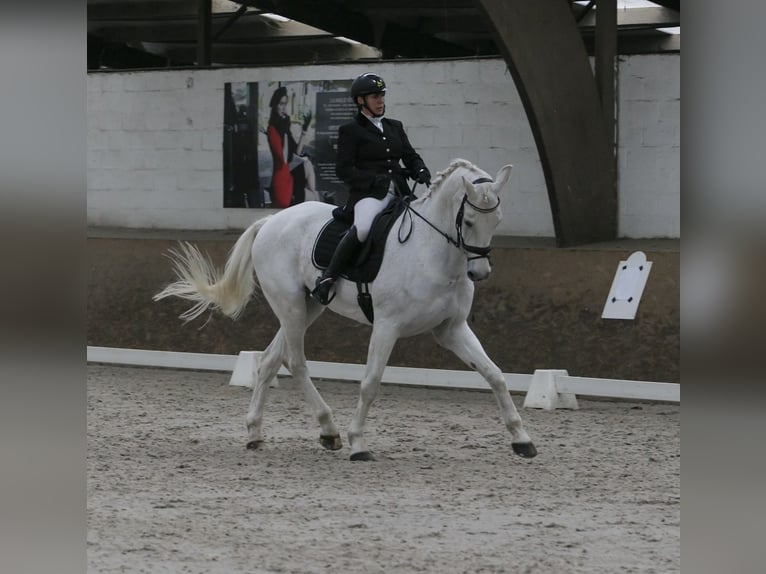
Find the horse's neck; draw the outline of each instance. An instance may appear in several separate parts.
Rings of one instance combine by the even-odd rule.
[[[427,249],[438,262],[441,270],[447,275],[462,274],[465,261],[463,254],[456,246],[446,240],[445,235],[456,241],[457,235],[455,228],[455,216],[452,199],[453,195],[448,189],[442,188],[434,191],[427,197],[413,203],[413,208],[431,225],[427,224],[416,217],[414,223],[422,234],[422,240]],[[454,270],[449,268],[455,266]]]
[[[433,195],[424,199],[420,206],[416,203],[412,205],[422,216],[442,230],[446,229],[446,224],[448,220],[452,218],[451,215],[450,203],[448,198],[440,197]]]
[[[453,208],[454,187],[457,183],[459,175],[456,173],[441,183],[438,189],[432,190],[428,196],[423,201],[419,210],[426,218],[443,231],[454,231],[455,215]]]

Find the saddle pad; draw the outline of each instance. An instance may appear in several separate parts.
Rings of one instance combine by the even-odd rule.
[[[365,283],[372,282],[378,274],[383,258],[386,240],[389,233],[395,221],[404,210],[406,205],[404,201],[397,199],[374,219],[370,235],[362,247],[355,263],[344,271],[341,276],[351,281]],[[325,224],[316,238],[312,252],[312,262],[318,269],[323,270],[327,268],[337,245],[342,237],[351,226],[350,222],[332,218]]]

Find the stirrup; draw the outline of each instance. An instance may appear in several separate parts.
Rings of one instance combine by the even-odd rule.
[[[329,292],[335,282],[335,279],[331,277],[325,277],[319,276],[316,281],[315,288],[311,292],[311,296],[316,300],[323,305],[329,305],[335,297],[337,293],[333,293],[331,297],[329,297]]]

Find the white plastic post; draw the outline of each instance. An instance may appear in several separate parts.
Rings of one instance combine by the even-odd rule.
[[[230,381],[230,385],[252,388],[257,373],[256,352],[252,351],[241,351],[238,355]]]
[[[524,403],[524,408],[535,408],[547,410],[562,409],[577,409],[579,408],[575,394],[571,393],[558,393],[555,381],[556,376],[568,376],[567,370],[535,370]]]
[[[253,388],[253,384],[257,376],[257,364],[258,352],[254,351],[241,351],[236,360],[234,369],[229,384],[236,386],[244,386],[249,388]],[[275,377],[269,385],[270,389],[279,387],[278,377]]]

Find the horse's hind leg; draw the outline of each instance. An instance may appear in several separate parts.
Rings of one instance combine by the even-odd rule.
[[[342,442],[338,428],[334,420],[332,410],[322,397],[309,376],[304,349],[304,343],[305,331],[326,308],[311,298],[306,298],[305,303],[306,307],[305,326],[291,338],[290,351],[288,361],[288,366],[294,378],[301,383],[307,400],[312,406],[320,427],[320,445],[329,450],[339,450],[342,446]]]
[[[463,361],[482,375],[489,384],[499,405],[503,421],[512,436],[512,447],[515,453],[522,457],[529,458],[536,456],[537,451],[523,427],[523,423],[514,404],[501,371],[491,360],[487,355],[477,337],[466,323],[462,322],[456,325],[449,323],[444,324],[433,331],[438,343],[454,353]]]
[[[246,418],[248,430],[248,448],[258,448],[263,442],[261,427],[266,396],[270,381],[275,377],[281,365],[284,364],[296,380],[301,383],[307,398],[314,410],[321,427],[320,442],[323,447],[333,450],[341,449],[342,443],[338,429],[334,421],[330,407],[326,404],[308,376],[307,368],[303,349],[303,338],[306,328],[324,311],[324,307],[309,300],[305,316],[304,327],[300,330],[301,321],[288,321],[288,329],[283,325],[262,356],[258,370],[258,375],[253,392],[249,410]]]
[[[283,361],[284,353],[284,339],[282,329],[280,329],[261,357],[258,365],[257,374],[246,419],[248,434],[247,449],[256,449],[263,445],[262,424],[266,397],[270,382],[276,375]]]
[[[331,409],[321,396],[309,376],[304,349],[304,341],[305,333],[309,325],[324,311],[325,307],[311,299],[306,297],[305,292],[301,292],[288,296],[283,292],[278,300],[270,301],[272,308],[280,322],[285,344],[285,353],[286,365],[294,380],[300,383],[320,425],[320,444],[326,449],[337,450],[342,447],[339,430],[334,420],[333,414]]]

